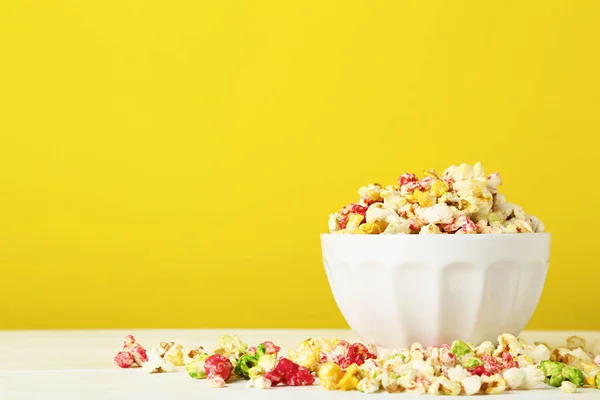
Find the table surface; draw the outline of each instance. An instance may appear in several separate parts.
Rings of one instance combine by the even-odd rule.
[[[280,387],[263,390],[247,387],[244,382],[234,382],[222,389],[211,388],[205,380],[190,380],[182,366],[171,373],[145,374],[139,368],[119,369],[113,363],[113,357],[121,348],[124,337],[132,333],[145,348],[157,347],[160,341],[172,340],[182,344],[185,348],[194,345],[202,345],[208,349],[212,349],[220,335],[225,333],[238,335],[246,342],[255,344],[269,339],[285,349],[293,347],[306,338],[318,336],[351,340],[358,340],[352,331],[346,330],[227,330],[130,330],[42,331],[0,331],[0,400],[49,399],[69,400],[74,399],[128,399],[145,397],[171,399],[224,398],[266,399],[273,398],[300,399],[308,393],[312,399],[363,398],[367,396],[392,396],[385,392],[369,395],[358,392],[327,391],[317,385],[309,387]],[[566,337],[575,334],[586,339],[591,349],[600,351],[600,332],[528,331],[521,335],[527,342],[544,341],[552,345],[563,345]],[[571,398],[556,389],[542,389],[531,391],[511,391],[502,395],[512,399],[553,398]],[[583,389],[577,396],[600,398],[600,391],[593,389]],[[431,397],[401,394],[402,398],[414,398],[425,399]]]

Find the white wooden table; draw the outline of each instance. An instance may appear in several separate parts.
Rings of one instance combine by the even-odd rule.
[[[139,368],[119,369],[113,363],[114,355],[121,349],[124,336],[132,333],[145,348],[157,347],[160,341],[173,340],[187,347],[194,345],[202,345],[208,349],[212,349],[221,333],[236,334],[249,344],[254,345],[266,340],[271,340],[286,350],[307,338],[320,336],[350,340],[358,339],[350,330],[229,330],[136,330],[124,331],[116,330],[94,331],[0,331],[0,400],[49,399],[65,400],[124,399],[148,398],[153,399],[231,399],[235,398],[256,399],[284,398],[289,399],[304,399],[307,394],[313,399],[361,398],[376,396],[393,396],[386,393],[368,395],[358,392],[327,391],[318,385],[307,387],[280,387],[263,390],[246,387],[245,382],[235,382],[222,389],[211,388],[205,380],[190,379],[183,368],[178,368],[176,372],[146,375]],[[553,345],[562,345],[567,336],[574,334],[584,337],[595,351],[600,350],[600,332],[526,332],[521,336],[528,341],[545,341]],[[502,395],[515,399],[552,398],[573,398],[555,389],[530,391],[512,391]],[[574,396],[600,399],[600,390],[586,389]],[[425,399],[430,397],[400,394],[401,398],[414,398]]]

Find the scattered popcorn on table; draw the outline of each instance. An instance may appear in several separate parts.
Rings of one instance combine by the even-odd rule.
[[[175,366],[167,359],[163,359],[157,349],[153,348],[148,353],[148,360],[142,364],[142,369],[147,373],[172,372]]]
[[[204,354],[206,354],[205,349],[201,346],[196,346],[184,353],[184,364],[187,364],[191,362],[198,357]]]
[[[206,377],[211,384],[215,387],[219,388],[224,387],[226,382],[231,376],[234,368],[231,362],[228,358],[223,355],[219,354],[214,354],[209,356],[204,363],[204,368],[206,373]]]
[[[359,189],[359,201],[343,207],[339,212],[330,214],[328,226],[330,233],[369,234],[439,234],[443,233],[464,234],[534,233],[544,231],[544,225],[537,217],[526,214],[521,207],[507,202],[505,196],[497,192],[502,180],[497,172],[486,176],[480,162],[473,166],[466,164],[450,166],[440,177],[434,170],[426,171],[421,179],[411,173],[403,173],[398,180],[398,185],[383,187],[379,184],[370,184]]]
[[[191,377],[195,379],[206,379],[206,372],[204,367],[205,363],[209,356],[207,353],[202,354],[198,354],[194,355],[194,358],[185,364],[185,368],[189,375]]]
[[[240,357],[245,354],[248,348],[247,344],[241,341],[239,337],[230,335],[222,335],[219,339],[216,349],[214,351],[215,354],[220,354],[228,358],[233,365],[235,365]]]
[[[132,335],[128,335],[125,339],[123,349],[115,356],[114,361],[116,365],[122,368],[127,368],[131,367],[135,365],[140,366],[149,359],[148,358],[146,351],[136,340]]]
[[[312,385],[315,379],[308,369],[297,364],[286,358],[280,358],[272,370],[268,372],[264,375],[264,379],[269,380],[271,386],[275,386],[279,384],[290,386],[297,386]]]
[[[300,343],[297,348],[289,350],[287,358],[279,355],[280,348],[268,340],[251,347],[235,336],[223,335],[212,355],[199,346],[183,354],[176,342],[160,342],[160,351],[154,348],[147,353],[131,336],[127,336],[123,349],[115,358],[115,363],[124,368],[137,364],[136,358],[144,357],[146,361],[140,361],[143,370],[148,373],[169,372],[175,368],[171,360],[186,359],[185,370],[193,379],[207,379],[210,386],[221,387],[233,379],[245,379],[249,387],[265,389],[281,386],[298,386],[313,385],[317,376],[322,387],[328,390],[358,391],[369,394],[385,391],[390,393],[403,392],[416,394],[455,395],[497,394],[513,390],[528,390],[547,387],[559,388],[566,393],[576,393],[578,388],[598,388],[600,384],[600,367],[597,362],[600,356],[586,350],[586,341],[577,337],[567,338],[566,347],[551,348],[545,343],[530,344],[509,334],[502,334],[497,339],[498,346],[489,341],[476,345],[459,340],[438,346],[426,347],[414,342],[409,348],[378,355],[373,345],[320,338],[310,338]],[[468,169],[462,169],[459,173],[468,175]],[[366,203],[376,196],[364,198]],[[430,181],[422,186],[436,185]],[[411,176],[403,176],[409,181]]]
[[[166,359],[170,362],[175,366],[184,366],[183,346],[172,341],[166,342],[160,342],[160,349],[159,353],[162,358]]]

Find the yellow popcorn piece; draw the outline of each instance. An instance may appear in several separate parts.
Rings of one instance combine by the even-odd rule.
[[[183,346],[181,344],[177,344],[172,341],[166,342],[160,342],[160,348],[159,353],[160,357],[165,359],[175,366],[183,366],[184,364]]]
[[[290,349],[288,352],[288,358],[295,363],[308,369],[312,372],[316,372],[318,368],[320,360],[320,352],[319,348],[315,346],[311,346],[307,341],[301,343],[297,349]]]
[[[454,396],[459,395],[462,389],[461,384],[457,382],[454,382],[442,376],[440,376],[433,379],[432,383],[428,390],[428,393],[434,395],[450,395]]]
[[[585,386],[595,388],[596,386],[596,376],[594,375],[588,375],[585,380]]]
[[[481,378],[485,394],[496,394],[501,393],[505,391],[507,386],[506,381],[499,374],[495,374],[491,376],[487,376],[483,375]]]
[[[341,379],[338,384],[339,389],[345,391],[356,390],[358,383],[362,378],[358,364],[351,364],[346,370],[344,375]]]
[[[358,193],[361,198],[367,199],[371,201],[382,201],[381,194],[382,186],[377,183],[372,183],[365,186],[359,188]]]
[[[432,206],[436,204],[437,200],[436,196],[427,191],[422,192],[418,189],[415,190],[415,194],[417,197],[417,201],[421,207],[428,207]]]
[[[344,372],[342,370],[337,364],[330,362],[325,362],[319,369],[317,374],[319,378],[320,384],[328,390],[336,390],[340,387],[338,384],[344,376]]]
[[[364,216],[359,214],[351,214],[348,219],[347,225],[346,227],[346,231],[352,232],[353,231],[357,231],[364,218]]]
[[[379,234],[383,232],[387,226],[388,224],[384,221],[374,221],[376,222],[371,222],[360,225],[359,229],[360,233],[365,234]]]
[[[439,180],[434,183],[433,184],[431,190],[430,189],[431,194],[437,198],[441,197],[444,193],[448,192],[449,188],[449,186],[443,180]]]

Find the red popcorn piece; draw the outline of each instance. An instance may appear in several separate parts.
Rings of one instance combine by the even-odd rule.
[[[141,366],[144,362],[148,361],[148,357],[145,350],[136,340],[133,335],[128,335],[125,339],[122,351],[116,355],[114,360],[115,364],[122,368],[128,368],[133,366],[137,364],[137,366]]]
[[[135,361],[132,354],[126,351],[121,351],[115,356],[114,361],[117,366],[121,368],[130,368],[135,362]]]
[[[220,381],[217,386],[222,386],[231,376],[232,372],[234,368],[230,360],[226,357],[220,354],[214,354],[207,358],[205,362],[204,367],[206,374],[207,379],[216,381]]]
[[[486,355],[482,355],[481,358],[484,364],[483,367],[485,371],[491,374],[495,374],[500,373],[504,370],[502,363],[496,358],[492,356]]]
[[[409,173],[403,173],[399,178],[398,180],[399,184],[401,187],[409,183],[413,182],[417,182],[417,176],[416,178],[415,174]]]
[[[255,346],[251,346],[247,349],[247,353],[251,355],[255,355],[256,353],[256,348]]]
[[[348,352],[346,356],[340,360],[339,365],[342,369],[346,369],[353,363],[359,366],[363,364],[367,359],[373,359],[377,357],[369,351],[366,346],[360,343],[354,343],[349,347]]]
[[[312,385],[315,379],[307,368],[300,366],[297,364],[286,358],[281,358],[273,370],[265,374],[263,377],[271,382],[271,386],[275,386],[279,384],[290,386],[299,386]]]
[[[503,352],[501,356],[501,358],[503,362],[503,369],[518,368],[519,368],[519,366],[518,361],[515,360],[509,352]]]
[[[143,363],[148,361],[148,357],[145,349],[140,345],[135,345],[126,349],[133,357],[137,365],[141,366],[142,364]]]
[[[280,347],[275,345],[273,342],[269,341],[266,341],[261,343],[262,344],[265,346],[266,350],[266,354],[276,354],[280,351]]]
[[[481,375],[491,376],[491,373],[487,371],[486,370],[484,366],[478,366],[472,370],[471,373],[474,375],[483,376]]]

